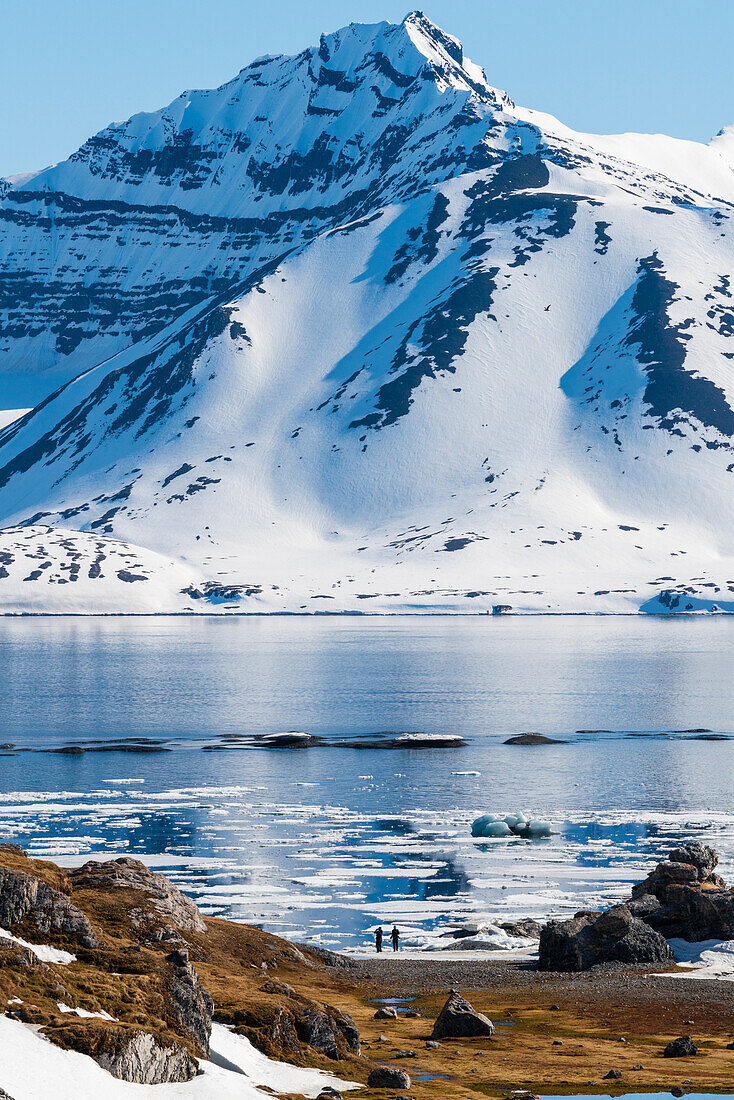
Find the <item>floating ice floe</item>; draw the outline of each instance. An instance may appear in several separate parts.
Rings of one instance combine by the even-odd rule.
[[[533,818],[528,818],[524,813],[518,812],[502,816],[495,814],[484,814],[474,820],[472,824],[471,831],[473,837],[494,838],[501,838],[513,835],[531,839],[549,837],[552,833],[552,828],[550,823]]]

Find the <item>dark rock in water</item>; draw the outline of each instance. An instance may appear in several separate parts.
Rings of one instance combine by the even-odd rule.
[[[663,1057],[687,1057],[696,1055],[698,1053],[697,1048],[690,1036],[683,1036],[671,1041],[665,1048],[663,1052]]]
[[[360,1042],[358,1030],[351,1016],[345,1013],[336,1013],[332,1015],[318,1008],[306,1008],[298,1016],[295,1023],[297,1033],[300,1040],[333,1060],[337,1060],[343,1056],[345,1048],[348,1053],[360,1054]]]
[[[128,857],[121,857],[115,860],[105,862],[89,861],[80,868],[68,872],[74,889],[95,889],[106,892],[118,889],[139,891],[142,895],[140,908],[131,912],[133,923],[137,925],[141,938],[155,942],[176,938],[176,933],[183,931],[206,932],[206,926],[196,905],[186,897],[163,875],[149,870],[141,861]]]
[[[0,867],[0,927],[10,930],[18,928],[36,931],[45,936],[54,935],[77,943],[86,948],[96,948],[97,938],[87,916],[71,902],[67,896],[41,880],[22,872]]]
[[[672,1095],[678,1098],[685,1096],[685,1090],[679,1086],[675,1086],[670,1090]]]
[[[531,918],[524,918],[516,921],[508,921],[500,923],[499,927],[511,935],[518,937],[533,939],[538,939],[543,925]]]
[[[391,1006],[384,1006],[377,1009],[377,1010],[374,1014],[374,1019],[397,1019],[398,1016],[397,1009]]]
[[[201,1055],[208,1058],[212,1025],[213,1001],[210,995],[204,990],[194,969],[188,962],[188,952],[184,950],[177,950],[167,957],[172,964],[172,971],[167,983],[167,992],[170,1011],[181,1028],[190,1038]]]
[[[150,1032],[122,1030],[110,1037],[109,1047],[86,1051],[98,1064],[116,1078],[133,1083],[149,1085],[190,1081],[197,1073],[198,1067],[185,1048],[177,1044],[167,1045]]]
[[[634,917],[625,905],[618,905],[603,913],[581,912],[568,921],[550,921],[541,931],[539,950],[539,969],[549,971],[581,971],[603,962],[645,963],[673,963],[674,955],[666,940],[641,920]]]
[[[514,736],[502,742],[507,745],[516,745],[525,746],[554,744],[567,744],[568,742],[563,740],[536,733],[525,733],[523,734]]]
[[[392,1067],[384,1066],[379,1066],[372,1071],[368,1078],[367,1084],[369,1088],[385,1088],[410,1089],[411,1085],[411,1080],[408,1074],[404,1071]]]
[[[457,992],[452,991],[435,1021],[432,1033],[432,1039],[439,1039],[490,1036],[494,1034],[494,1025],[487,1017],[473,1009],[471,1005]]]

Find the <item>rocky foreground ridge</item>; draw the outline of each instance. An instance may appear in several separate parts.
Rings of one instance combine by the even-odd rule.
[[[287,981],[307,977],[309,986],[334,991],[335,983],[325,978],[325,962],[257,929],[216,920],[203,920],[196,906],[164,877],[128,856],[109,862],[91,861],[68,873],[44,861],[29,859],[19,847],[0,844],[0,927],[13,938],[0,938],[0,994],[6,1013],[40,1028],[44,1036],[61,1047],[87,1054],[118,1079],[144,1084],[188,1081],[198,1073],[198,1059],[208,1058],[213,1019],[231,1026],[265,1053],[300,1065],[359,1058],[359,1033],[349,1014],[296,991]],[[41,955],[60,960],[44,962]]]

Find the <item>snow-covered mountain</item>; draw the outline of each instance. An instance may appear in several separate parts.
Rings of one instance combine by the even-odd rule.
[[[260,58],[217,91],[185,93],[163,110],[108,127],[64,163],[5,187],[0,202],[0,367],[6,408],[30,410],[0,431],[0,605],[7,610],[462,610],[604,611],[734,609],[731,488],[734,483],[734,132],[726,129],[708,145],[643,134],[602,137],[574,133],[549,116],[519,108],[464,57],[461,44],[415,12],[400,24],[350,25],[297,56]]]

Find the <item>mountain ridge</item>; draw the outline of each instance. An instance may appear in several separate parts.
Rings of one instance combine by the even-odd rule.
[[[716,148],[634,135],[592,139],[515,104],[466,59],[460,44],[417,12],[399,24],[352,25],[296,56],[257,61],[209,96],[215,99],[248,72],[238,117],[249,119],[218,157],[212,152],[224,129],[218,109],[201,122],[211,141],[180,144],[163,111],[100,132],[39,188],[38,178],[5,195],[0,276],[0,368],[7,386],[46,387],[32,410],[0,432],[0,521],[11,530],[0,594],[10,609],[28,609],[26,576],[39,571],[32,606],[124,611],[135,587],[135,607],[179,611],[526,611],[615,612],[734,609],[728,497],[734,462],[734,312],[730,282],[734,174]],[[110,543],[111,587],[87,573],[100,549],[88,539]],[[137,554],[139,581],[119,584],[120,554]],[[86,198],[57,189],[66,172],[89,183]],[[228,213],[202,212],[205,195],[227,191]],[[57,261],[53,280],[40,260],[51,240]],[[177,97],[179,126],[195,98]],[[183,194],[193,210],[170,202]]]

